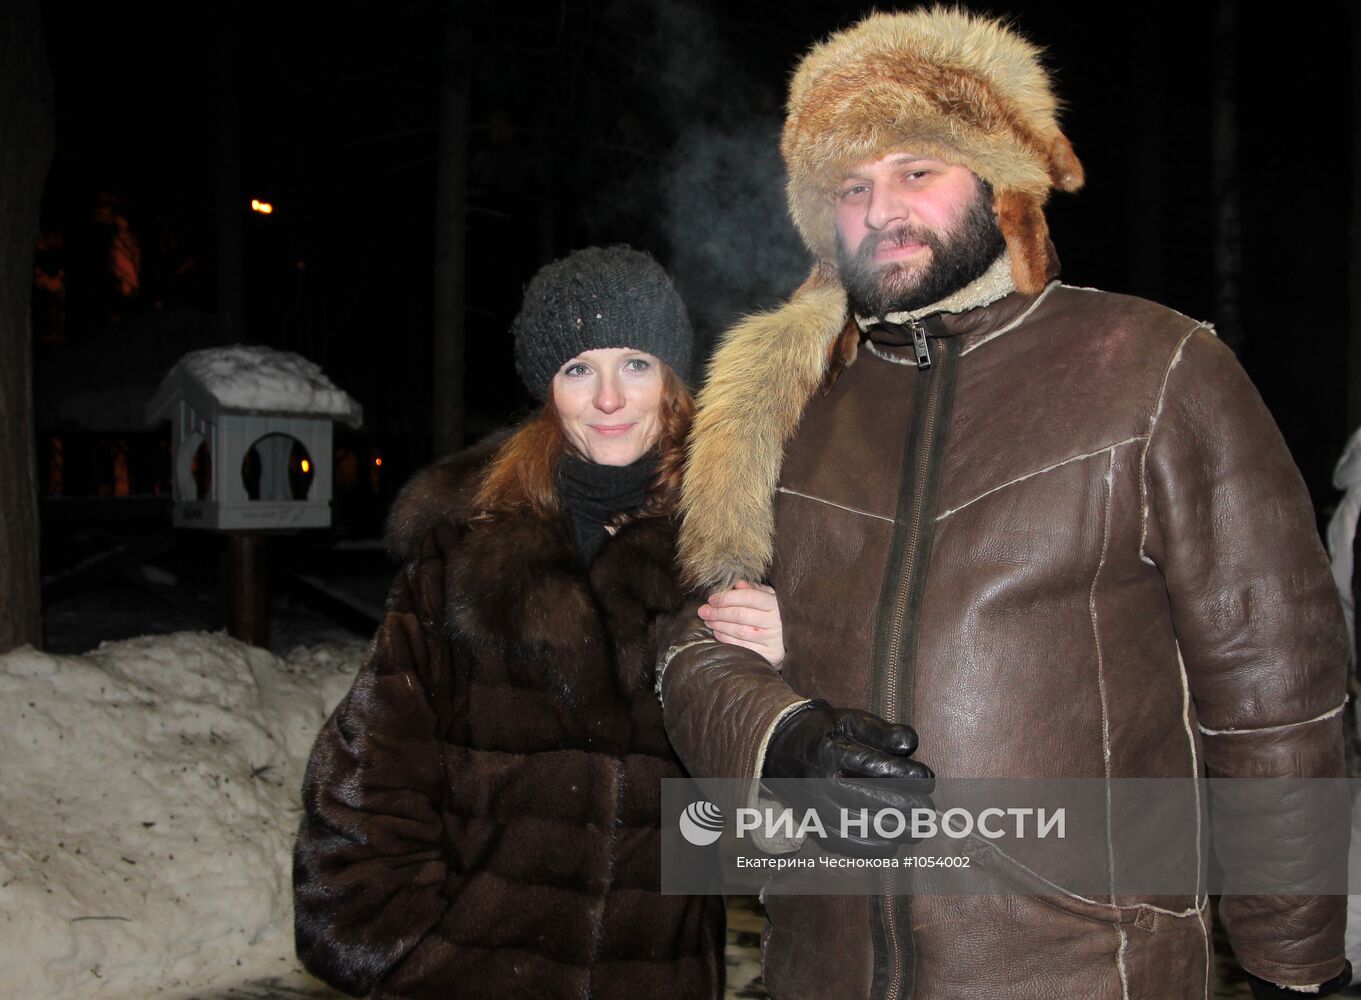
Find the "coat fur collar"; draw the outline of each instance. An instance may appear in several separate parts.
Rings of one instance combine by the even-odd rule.
[[[404,485],[390,510],[385,527],[385,537],[389,550],[396,558],[406,561],[417,557],[425,540],[438,525],[464,526],[470,513],[469,507],[488,465],[507,434],[492,435],[475,445],[427,466]]]
[[[709,365],[687,448],[687,465],[679,504],[683,520],[677,548],[686,582],[705,591],[727,589],[739,580],[762,581],[770,570],[774,547],[773,501],[787,443],[800,422],[805,406],[820,386],[826,393],[840,368],[855,361],[859,331],[834,268],[820,263],[783,307],[746,318],[725,334]],[[1006,252],[981,277],[944,300],[910,314],[891,314],[894,319],[916,318],[935,313],[967,313],[990,304],[1015,291]],[[1057,257],[1049,246],[1047,273],[1057,274]]]
[[[797,425],[807,401],[823,380],[829,358],[848,319],[847,295],[830,267],[820,264],[783,307],[748,317],[727,333],[710,362],[706,382],[697,399],[697,410],[687,449],[687,466],[681,493],[682,526],[679,542],[680,559],[687,580],[701,587],[725,590],[741,579],[759,581],[765,578],[773,557],[773,498],[783,459],[784,447]]]
[[[445,625],[452,637],[466,639],[508,660],[538,663],[544,679],[572,706],[650,691],[650,630],[657,616],[678,610],[683,599],[674,557],[676,534],[673,520],[662,517],[641,518],[627,523],[605,542],[589,569],[582,564],[565,524],[559,519],[546,520],[529,514],[503,517],[491,522],[469,523],[470,504],[500,440],[482,443],[419,472],[401,492],[388,519],[388,542],[394,553],[405,560],[435,557],[445,562]]]

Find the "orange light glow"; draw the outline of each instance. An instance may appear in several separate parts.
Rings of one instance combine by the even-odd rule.
[[[252,199],[250,204],[253,211],[265,215],[272,214],[274,209],[271,203],[261,201],[257,199]]]
[[[309,473],[311,470],[310,460],[304,458],[301,461],[301,471],[304,473]]]
[[[375,457],[374,462],[376,467],[381,467],[383,463],[382,457]]]
[[[113,473],[114,477],[113,496],[126,497],[130,495],[129,461],[129,450],[127,442],[120,440],[113,445]]]

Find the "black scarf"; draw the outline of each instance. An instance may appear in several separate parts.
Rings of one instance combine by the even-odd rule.
[[[564,454],[558,468],[557,483],[562,512],[578,551],[587,566],[593,561],[607,535],[605,526],[616,514],[635,511],[642,506],[657,467],[657,455],[649,453],[628,466],[611,466],[594,463]]]

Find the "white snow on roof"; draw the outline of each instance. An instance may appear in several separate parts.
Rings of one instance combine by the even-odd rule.
[[[297,649],[282,659],[219,634],[183,633],[108,643],[82,656],[54,656],[25,647],[0,656],[0,940],[0,977],[6,996],[79,998],[168,996],[223,987],[266,976],[308,982],[293,954],[290,855],[300,812],[301,776],[313,738],[358,671],[365,644],[359,642]]]
[[[161,395],[178,375],[196,381],[227,411],[317,414],[358,421],[362,409],[351,397],[333,383],[316,364],[297,354],[262,346],[232,345],[193,351],[181,358],[163,381]]]

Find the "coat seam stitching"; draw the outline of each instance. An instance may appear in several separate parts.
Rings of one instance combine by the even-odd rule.
[[[1106,490],[1103,506],[1103,538],[1098,563],[1093,575],[1089,593],[1089,611],[1096,656],[1097,678],[1101,710],[1102,752],[1105,781],[1105,813],[1109,887],[1111,903],[1115,903],[1115,869],[1112,821],[1111,753],[1108,692],[1106,687],[1096,595],[1100,577],[1105,564],[1110,540],[1110,513],[1114,482],[1115,448],[1108,449],[1108,466],[1104,479]]]
[[[1180,338],[1167,364],[1159,390],[1153,413],[1150,418],[1149,426],[1140,460],[1140,511],[1141,517],[1138,553],[1140,560],[1149,565],[1156,565],[1145,551],[1150,503],[1147,482],[1147,458],[1155,431],[1165,403],[1165,395],[1173,371],[1182,358],[1187,341],[1200,329],[1210,329],[1203,323],[1197,323]]]
[[[893,518],[862,510],[782,486],[777,486],[777,492],[796,496],[856,514],[890,523],[895,523]]]
[[[1279,725],[1238,729],[1214,730],[1198,724],[1198,728],[1204,735],[1218,736],[1263,733],[1283,731],[1328,720],[1344,712],[1346,702],[1345,698],[1343,703],[1314,718]]]
[[[654,692],[659,702],[664,706],[663,689],[663,678],[666,671],[674,657],[684,651],[716,640],[697,639],[692,641],[669,647],[665,652],[657,665],[654,686]]]
[[[949,509],[936,516],[935,520],[938,522],[991,495],[1009,487],[1072,463],[1101,455],[1128,444],[1143,440],[1143,435],[1136,435],[1102,447],[1091,452],[1074,455],[1042,468],[1028,473],[989,489],[954,508]]]
[[[1212,959],[1212,950],[1209,931],[1205,918],[1201,917],[1197,922],[1204,946],[1204,966],[1205,970],[1204,989],[1204,1000],[1210,1000],[1210,971]]]
[[[1200,905],[1202,860],[1201,855],[1201,809],[1199,776],[1200,766],[1194,732],[1191,725],[1191,700],[1189,686],[1189,678],[1179,641],[1174,640],[1183,700],[1183,722],[1191,755],[1192,775],[1195,791],[1196,815],[1196,845],[1197,881],[1194,896],[1196,903]]]
[[[1186,919],[1200,914],[1204,909],[1204,904],[1198,904],[1193,908],[1177,911],[1149,903],[1131,903],[1123,904],[1101,901],[1064,888],[1028,866],[999,847],[995,843],[988,845],[996,854],[1021,870],[1054,889],[1058,895],[1113,911],[1147,911],[1178,919]]]
[[[1118,972],[1120,980],[1122,1000],[1129,1000],[1130,996],[1128,976],[1125,960],[1125,953],[1128,940],[1123,928],[1118,923],[1115,927],[1119,943],[1116,955]]]
[[[1046,287],[1026,309],[1021,314],[999,329],[988,334],[963,349],[960,353],[961,357],[1003,335],[1012,331],[1022,324],[1028,318],[1060,283],[1052,280]]]
[[[1196,906],[1190,909],[1179,911],[1175,911],[1150,904],[1132,904],[1130,908],[1142,909],[1180,919],[1186,919],[1201,913],[1204,909],[1205,904],[1198,901]]]
[[[888,363],[916,368],[919,367],[918,363],[915,359],[901,358],[895,357],[887,354],[878,349],[872,340],[868,340],[864,342],[867,350],[875,357]]]

